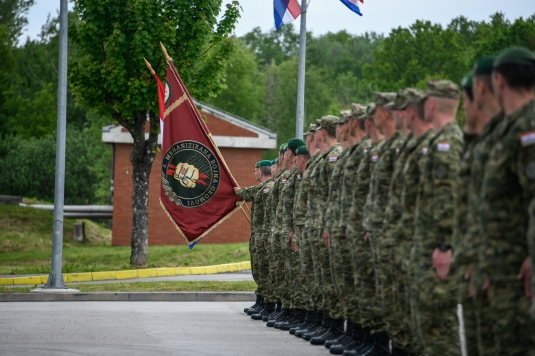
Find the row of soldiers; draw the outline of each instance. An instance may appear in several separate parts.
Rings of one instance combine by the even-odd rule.
[[[530,278],[535,254],[535,55],[525,48],[509,48],[499,55],[482,57],[459,86],[449,80],[428,80],[425,92],[411,87],[394,93],[377,92],[375,102],[365,105],[354,104],[339,116],[323,116],[305,132],[306,142],[296,138],[281,146],[278,160],[259,162],[254,170],[259,186],[235,189],[239,198],[252,202],[250,251],[253,277],[258,285],[256,303],[245,310],[252,318],[329,349],[332,354],[355,355],[535,355],[535,305],[531,306],[535,278]],[[466,123],[463,133],[455,120],[461,96]]]

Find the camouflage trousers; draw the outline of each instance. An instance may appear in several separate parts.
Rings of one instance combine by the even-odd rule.
[[[328,310],[324,309],[323,297],[322,280],[322,265],[320,257],[320,244],[323,244],[323,239],[320,240],[320,229],[318,228],[312,227],[308,229],[306,242],[309,246],[309,249],[312,261],[314,282],[311,287],[311,292],[314,303],[315,309],[325,311],[323,312],[328,312]]]
[[[321,264],[321,282],[323,294],[323,310],[329,311],[330,318],[339,319],[344,317],[344,307],[341,299],[340,299],[335,287],[331,266],[332,261],[330,250],[330,248],[326,248],[322,235],[320,237],[319,253]]]
[[[457,306],[458,296],[456,272],[453,267],[446,280],[439,280],[432,265],[432,250],[427,254],[420,253],[417,249],[413,248],[412,258],[415,278],[413,282],[414,293],[411,297],[411,304],[416,320],[417,338],[425,356],[437,355],[452,356],[460,355],[459,332],[457,314]]]
[[[270,280],[275,292],[278,301],[282,302],[284,308],[288,308],[288,301],[286,295],[288,291],[288,287],[286,282],[284,256],[284,252],[281,243],[281,233],[275,232],[271,234],[270,240],[269,257],[269,268]]]
[[[352,268],[351,254],[348,240],[343,232],[338,235],[331,235],[329,250],[329,254],[331,267],[331,271],[335,290],[339,301],[340,301],[343,313],[335,315],[337,318],[344,317],[348,318],[354,322],[360,322],[358,308],[353,307],[358,303]]]
[[[300,252],[294,252],[292,248],[289,239],[286,242],[285,254],[286,268],[286,278],[290,293],[291,305],[291,309],[308,309],[309,304],[305,289],[303,284],[303,280],[301,270]],[[300,236],[301,232],[299,226],[294,233],[294,236]]]
[[[249,244],[249,248],[251,265],[251,269],[253,277],[253,279],[257,284],[257,289],[254,293],[259,294],[258,281],[259,277],[258,276],[258,270],[256,254],[256,249],[253,235],[250,236]]]
[[[364,241],[365,232],[361,230],[355,230],[351,225],[348,229],[348,237],[352,245],[351,247],[353,254],[352,259],[354,263],[353,273],[354,272],[355,287],[358,292],[358,305],[360,316],[360,326],[375,330],[384,328],[384,320],[379,303],[376,298],[376,284],[373,260],[371,247],[369,243]]]
[[[298,231],[295,232],[295,237],[298,248],[299,260],[300,261],[301,273],[302,287],[303,293],[306,298],[307,310],[315,310],[315,301],[312,295],[314,288],[313,286],[315,282],[313,262],[309,244],[307,240],[308,230],[305,226],[298,226]]]
[[[269,272],[269,259],[268,252],[264,244],[264,240],[258,238],[255,242],[256,256],[257,260],[258,278],[257,282],[258,286],[259,294],[264,297],[265,302],[274,303],[277,301],[276,294],[272,285]],[[267,240],[266,245],[267,247]]]
[[[526,355],[531,356],[535,355],[535,321],[529,316],[531,302],[525,296],[523,282],[516,279],[516,276],[512,276],[508,281],[491,281],[490,294],[490,314],[492,317],[491,322],[495,345],[495,355],[509,355],[514,356]]]

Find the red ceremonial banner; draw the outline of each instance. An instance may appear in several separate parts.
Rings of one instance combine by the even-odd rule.
[[[160,101],[160,108],[164,107],[164,112],[160,113],[162,136],[162,168],[160,202],[162,207],[191,248],[203,237],[240,208],[233,187],[239,186],[230,172],[201,115],[171,60],[168,60],[168,67],[165,84],[165,95]],[[159,92],[163,91],[163,84],[159,83]]]

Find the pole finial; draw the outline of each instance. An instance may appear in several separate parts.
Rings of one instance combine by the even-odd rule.
[[[147,67],[150,71],[152,75],[155,75],[155,71],[153,69],[151,65],[146,59],[147,58],[143,58],[145,63]]]
[[[172,62],[172,58],[171,57],[170,58],[166,49],[162,43],[163,42],[160,42],[161,48],[164,54],[165,58],[167,62]]]

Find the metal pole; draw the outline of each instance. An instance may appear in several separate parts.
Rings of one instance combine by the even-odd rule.
[[[66,128],[67,92],[67,54],[68,44],[67,40],[68,34],[68,0],[60,0],[60,34],[58,84],[57,129],[56,164],[54,203],[53,239],[52,254],[51,272],[44,288],[51,289],[66,289],[62,273],[62,254],[64,197],[65,175]]]
[[[305,109],[304,105],[305,101],[305,74],[306,52],[306,24],[307,0],[301,0],[301,9],[300,40],[299,55],[298,78],[297,100],[296,121],[296,137],[301,139],[303,138],[304,124],[304,115]]]

